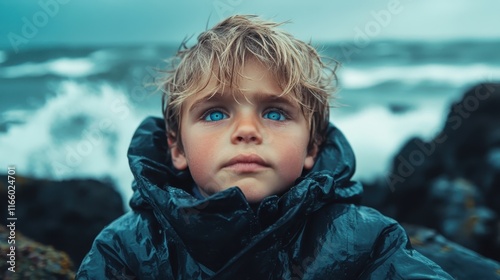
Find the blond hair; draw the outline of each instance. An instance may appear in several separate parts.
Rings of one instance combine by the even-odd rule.
[[[203,90],[207,85],[212,76],[217,80],[217,87],[215,91],[228,87],[238,90],[238,82],[245,60],[255,58],[269,69],[274,74],[278,84],[283,90],[283,95],[289,95],[300,104],[304,115],[310,124],[310,139],[308,147],[312,148],[314,144],[320,145],[326,132],[329,120],[329,99],[335,88],[333,84],[336,80],[335,71],[337,64],[332,67],[326,65],[313,47],[283,31],[277,28],[281,23],[265,21],[251,15],[235,15],[224,20],[212,28],[200,34],[195,45],[188,48],[184,43],[174,58],[173,66],[166,79],[162,81],[161,86],[163,90],[162,106],[168,137],[176,142],[182,151],[182,145],[180,137],[180,120],[182,105],[187,98]]]

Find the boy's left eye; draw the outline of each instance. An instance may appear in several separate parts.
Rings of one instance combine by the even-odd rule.
[[[278,110],[271,110],[267,112],[266,112],[263,117],[271,120],[278,121],[282,121],[286,120],[286,118],[284,114]]]
[[[227,118],[228,116],[223,112],[219,110],[215,110],[208,112],[204,117],[203,119],[210,122],[219,121]]]

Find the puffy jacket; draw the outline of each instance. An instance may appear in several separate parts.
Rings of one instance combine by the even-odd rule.
[[[128,153],[130,166],[135,178],[133,186],[134,192],[130,205],[132,210],[105,228],[97,237],[90,251],[83,261],[77,275],[77,279],[312,279],[453,279],[437,265],[413,249],[404,230],[398,223],[373,209],[357,205],[362,193],[362,185],[350,180],[354,170],[354,155],[346,139],[338,129],[330,124],[327,141],[323,145],[312,170],[297,180],[295,185],[284,194],[267,197],[258,205],[250,205],[239,188],[233,187],[203,199],[195,197],[190,191],[194,184],[188,172],[175,170],[168,158],[164,125],[162,119],[150,117],[141,124],[133,137]]]

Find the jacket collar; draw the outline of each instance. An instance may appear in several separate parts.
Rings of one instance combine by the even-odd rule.
[[[129,163],[135,179],[133,186],[134,194],[130,203],[132,209],[152,209],[162,227],[174,230],[170,233],[182,241],[194,257],[212,269],[220,268],[231,256],[235,256],[242,248],[272,233],[286,233],[289,225],[296,221],[298,217],[314,212],[326,204],[337,202],[346,203],[358,203],[361,197],[362,189],[361,184],[351,181],[355,168],[354,153],[343,135],[333,124],[328,127],[327,139],[321,148],[312,170],[297,180],[295,185],[283,195],[266,197],[259,205],[249,205],[240,189],[233,187],[204,199],[195,198],[190,192],[194,184],[188,171],[179,171],[174,168],[168,156],[166,136],[163,119],[149,117],[143,121],[133,136],[128,153]]]

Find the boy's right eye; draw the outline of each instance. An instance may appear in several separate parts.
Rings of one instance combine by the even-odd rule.
[[[203,118],[204,121],[212,122],[215,121],[220,121],[220,120],[228,118],[228,115],[219,110],[215,110],[207,112]]]

